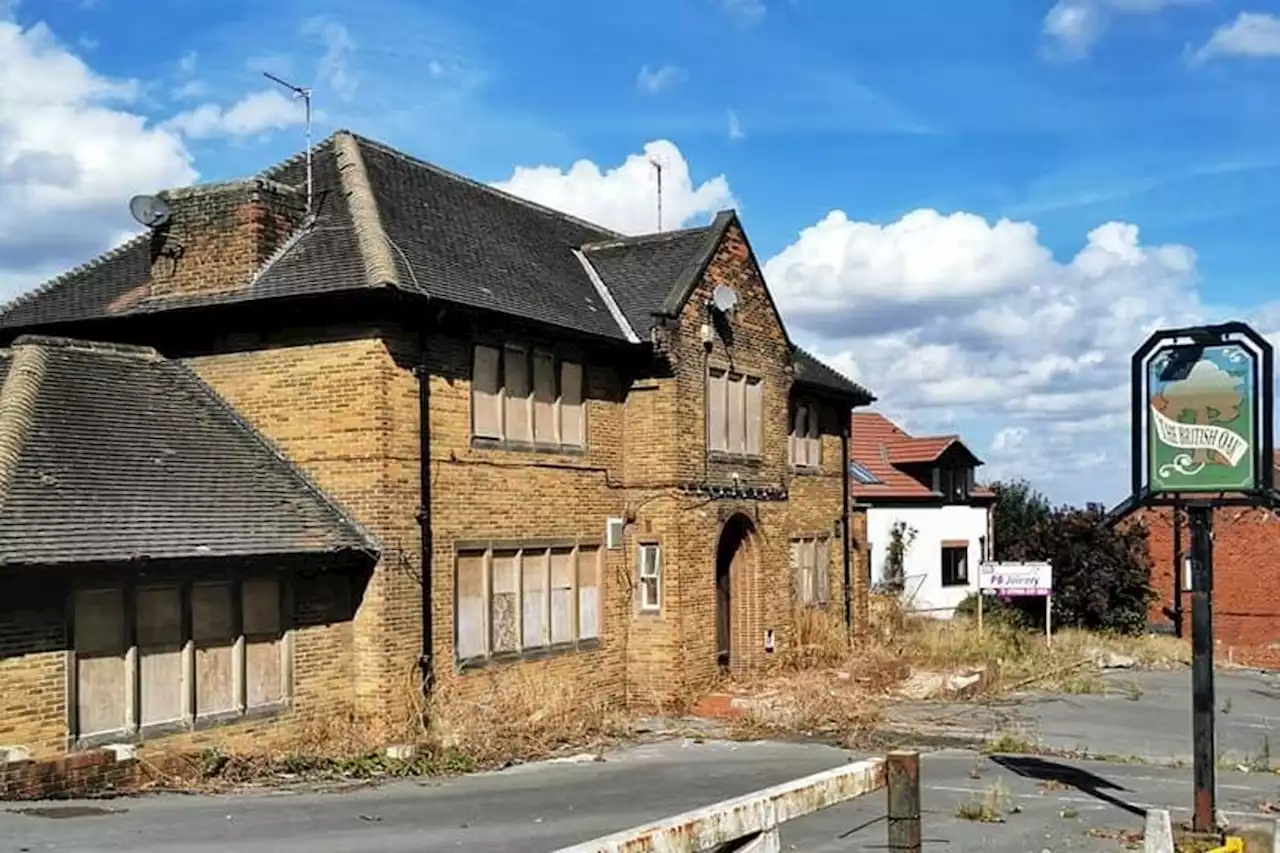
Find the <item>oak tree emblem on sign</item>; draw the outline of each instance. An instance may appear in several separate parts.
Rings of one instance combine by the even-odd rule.
[[[1251,451],[1255,441],[1254,362],[1240,346],[1226,345],[1193,350],[1178,347],[1160,352],[1150,361],[1148,386],[1150,437],[1148,448],[1150,487],[1152,491],[1185,492],[1249,489],[1254,481],[1254,455]]]

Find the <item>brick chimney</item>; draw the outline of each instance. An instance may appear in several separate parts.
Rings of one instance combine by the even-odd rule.
[[[151,239],[151,297],[156,298],[215,294],[247,287],[256,271],[289,239],[305,217],[305,192],[267,179],[252,179],[229,183],[205,185],[162,192],[160,196],[170,205],[171,215],[167,223],[153,231]]]

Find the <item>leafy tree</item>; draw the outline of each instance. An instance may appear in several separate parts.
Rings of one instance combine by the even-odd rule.
[[[1155,596],[1149,585],[1150,565],[1146,544],[1147,534],[1144,525],[1107,526],[1103,507],[1094,504],[1081,508],[1066,506],[1051,508],[1046,498],[1024,481],[993,484],[997,499],[994,509],[995,552],[999,561],[1048,561],[1053,565],[1054,583],[1053,618],[1056,625],[1134,633],[1145,630],[1148,606]],[[1040,599],[1013,599],[1006,603],[1022,612],[1022,622],[1043,626],[1043,603]]]
[[[990,485],[996,496],[993,524],[994,560],[1004,562],[1015,562],[1045,559],[1041,556],[1028,554],[1028,548],[1033,547],[1038,527],[1047,522],[1051,515],[1051,509],[1048,499],[1024,480],[997,482]]]

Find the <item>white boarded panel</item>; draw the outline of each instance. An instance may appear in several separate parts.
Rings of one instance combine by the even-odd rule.
[[[510,440],[528,442],[532,441],[532,430],[530,404],[530,384],[528,359],[525,350],[507,347],[504,354],[504,380],[506,395],[506,438]]]
[[[485,561],[485,552],[463,552],[458,555],[456,592],[457,600],[457,622],[455,628],[456,656],[461,659],[483,656],[487,650],[486,610],[484,573]]]
[[[178,588],[142,588],[136,593],[136,614],[142,726],[179,720],[184,716],[184,685],[182,659],[181,597]]]
[[[553,358],[550,354],[538,352],[533,357],[534,380],[533,384],[534,394],[534,439],[538,444],[553,444],[557,442],[556,418],[555,367]]]
[[[729,377],[728,390],[727,414],[728,426],[728,450],[732,453],[745,453],[745,386],[744,377],[734,373]]]
[[[574,641],[575,616],[574,609],[574,583],[575,577],[574,554],[571,549],[553,549],[551,556],[551,637],[552,643],[567,643]]]
[[[258,707],[279,702],[283,699],[283,669],[282,664],[283,640],[276,638],[269,639],[255,639],[246,641],[246,700],[248,707]]]
[[[472,376],[472,412],[473,434],[480,437],[502,438],[502,415],[500,394],[501,382],[501,353],[499,349],[485,346],[476,346],[474,353],[474,360]]]
[[[746,387],[746,453],[755,456],[761,455],[762,449],[763,405],[763,384],[759,379],[749,378]]]
[[[804,603],[805,601],[803,594],[804,587],[803,568],[801,554],[803,542],[799,540],[793,540],[790,545],[790,560],[793,589],[793,597],[797,602]]]
[[[228,584],[197,585],[192,588],[192,632],[195,645],[196,715],[205,715],[236,709],[233,663],[234,617],[232,587]]]
[[[601,622],[600,603],[601,598],[600,579],[600,553],[597,547],[581,547],[578,553],[578,583],[579,639],[594,639],[600,636]]]
[[[492,560],[493,587],[491,619],[492,631],[492,649],[495,653],[515,651],[519,649],[520,634],[519,625],[519,602],[518,551],[495,551]]]
[[[549,556],[547,550],[524,550],[522,558],[523,594],[522,615],[523,645],[526,649],[545,647],[549,642],[550,638],[548,586]]]
[[[585,447],[585,435],[586,431],[585,418],[584,391],[583,387],[584,375],[582,364],[566,361],[561,363],[561,386],[560,390],[561,422],[561,442],[566,445],[577,447]]]
[[[708,448],[714,451],[725,451],[727,447],[726,398],[727,377],[723,370],[711,370],[708,375],[707,404]]]
[[[122,730],[127,724],[125,642],[124,597],[121,589],[83,590],[76,593],[74,607],[78,736]]]
[[[829,540],[823,539],[818,541],[817,550],[817,564],[818,568],[817,587],[818,602],[825,604],[829,599],[830,575],[830,555]]]

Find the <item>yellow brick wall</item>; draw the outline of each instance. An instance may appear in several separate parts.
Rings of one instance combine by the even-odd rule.
[[[67,732],[65,603],[62,597],[29,577],[13,577],[0,581],[0,679],[0,746],[20,746],[30,750],[35,758],[62,752]]]
[[[309,637],[301,636],[295,646],[297,684],[305,702],[312,680],[321,680],[334,702],[353,702],[358,712],[372,720],[401,717],[414,694],[420,631],[419,533],[414,516],[417,503],[417,407],[404,405],[405,387],[413,387],[414,379],[376,328],[334,330],[329,340],[305,345],[282,346],[203,356],[189,360],[195,371],[321,487],[379,539],[383,556],[360,596],[353,624],[313,647]],[[330,643],[349,638],[350,648],[334,659]]]

